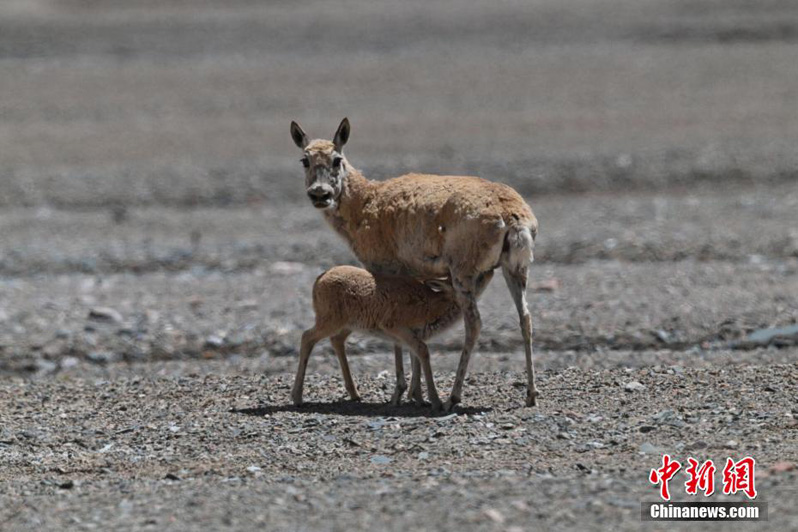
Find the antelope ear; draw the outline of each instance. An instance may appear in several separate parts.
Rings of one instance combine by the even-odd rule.
[[[342,153],[343,147],[347,142],[349,138],[350,132],[350,124],[348,118],[344,118],[341,122],[337,130],[333,139],[333,143],[335,148],[337,152]]]
[[[309,139],[298,123],[292,120],[290,129],[291,131],[291,135],[294,142],[300,149],[306,148],[309,143]]]

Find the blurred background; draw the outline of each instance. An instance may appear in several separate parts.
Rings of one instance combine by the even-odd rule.
[[[789,0],[549,0],[476,3],[453,0],[380,3],[362,1],[146,0],[5,0],[0,9],[0,369],[13,372],[57,371],[65,358],[97,361],[296,352],[297,335],[310,322],[309,289],[320,269],[355,259],[305,200],[299,154],[287,131],[291,119],[299,121],[311,136],[330,138],[344,115],[353,123],[347,157],[369,177],[383,178],[413,171],[479,175],[513,185],[528,199],[542,223],[535,272],[543,293],[535,300],[539,345],[553,347],[684,345],[739,339],[758,327],[795,323],[796,300],[774,301],[786,289],[744,268],[787,270],[790,290],[795,289],[794,260],[798,253],[796,171],[798,160],[798,4]],[[488,292],[484,350],[516,348],[515,319],[501,292]]]
[[[640,502],[657,498],[648,475],[667,451],[686,465],[687,452],[722,465],[728,456],[755,456],[758,500],[770,503],[772,530],[796,530],[798,305],[798,6],[796,0],[403,0],[0,0],[0,528],[11,530],[169,530],[640,530]],[[347,347],[364,403],[346,403],[337,363],[327,342],[320,343],[309,365],[304,409],[288,404],[300,335],[313,321],[310,286],[325,267],[358,262],[305,197],[300,152],[289,137],[290,120],[297,120],[312,137],[330,138],[344,115],[353,125],[346,156],[368,177],[380,179],[413,171],[478,175],[514,186],[526,197],[541,223],[529,289],[540,405],[524,409],[523,350],[516,312],[502,280],[494,281],[479,303],[484,324],[457,415],[429,418],[429,408],[385,406],[393,389],[391,346],[354,334]],[[462,326],[435,339],[430,346],[440,394],[448,394],[462,345]],[[681,475],[670,487],[685,498]]]

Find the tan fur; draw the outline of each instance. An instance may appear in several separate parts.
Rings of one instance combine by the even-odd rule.
[[[349,244],[355,254],[370,270],[409,274],[424,279],[449,275],[452,270],[476,274],[498,267],[506,235],[516,228],[527,227],[534,238],[537,232],[537,221],[524,199],[508,186],[476,177],[411,174],[381,182],[368,181],[356,170],[350,167],[339,202],[338,210],[324,210],[325,217],[332,226]]]
[[[307,192],[315,207],[322,209],[326,220],[348,243],[359,260],[372,272],[408,275],[423,280],[447,276],[451,277],[456,302],[462,311],[465,328],[465,342],[447,409],[459,402],[470,356],[474,349],[481,329],[481,320],[476,303],[475,284],[479,276],[500,266],[517,309],[524,342],[528,380],[527,405],[533,405],[538,392],[535,386],[532,359],[532,326],[525,295],[528,274],[538,223],[531,209],[520,195],[508,186],[476,177],[409,174],[382,182],[368,180],[346,160],[342,150],[349,137],[350,123],[344,118],[332,140],[310,140],[299,125],[292,121],[291,134],[297,146],[304,150]]]
[[[425,345],[418,354],[418,347],[426,340],[451,326],[462,317],[450,286],[437,282],[444,290],[436,291],[426,284],[406,276],[374,275],[364,269],[351,266],[336,266],[318,277],[313,288],[313,303],[316,319],[314,327],[303,333],[299,367],[292,395],[295,404],[301,404],[305,367],[314,343],[326,337],[336,337],[341,345],[335,349],[341,363],[347,389],[352,399],[360,399],[348,368],[343,343],[351,331],[361,331],[388,338],[398,343],[411,339],[408,345],[423,365],[428,364],[428,351]],[[397,360],[397,383],[392,402],[397,405],[406,387],[402,369]],[[431,404],[436,407],[441,405],[430,376],[426,375]],[[480,278],[477,285],[477,296],[481,295],[493,275],[489,272]],[[413,387],[410,394],[418,399],[419,389],[418,365],[414,363]],[[401,356],[398,346],[396,352]]]

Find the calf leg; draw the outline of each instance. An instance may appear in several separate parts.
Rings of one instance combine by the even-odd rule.
[[[391,399],[390,404],[396,406],[400,405],[402,396],[407,388],[407,384],[405,378],[403,366],[403,355],[401,345],[397,343],[394,346],[394,354],[395,362],[396,380],[395,389]]]
[[[310,354],[317,342],[326,337],[331,333],[315,326],[305,331],[302,336],[300,350],[300,359],[291,394],[292,400],[294,405],[298,406],[302,404],[303,387],[306,369]]]
[[[345,329],[331,338],[331,344],[339,362],[344,380],[345,386],[351,400],[357,401],[361,400],[355,384],[353,380],[346,355],[345,346],[345,342],[351,331]]]
[[[524,343],[526,362],[526,369],[528,384],[526,402],[526,406],[534,406],[536,403],[536,398],[539,394],[535,384],[535,374],[532,357],[532,322],[526,299],[526,293],[528,273],[528,269],[524,267],[511,270],[504,266],[503,273],[506,283],[516,306],[519,317]]]
[[[463,314],[465,329],[465,342],[457,370],[454,383],[449,400],[446,402],[445,409],[448,411],[461,401],[462,388],[467,371],[470,358],[481,330],[481,320],[477,304],[475,288],[476,282],[476,276],[464,277],[459,277],[452,272],[452,278],[456,300]]]

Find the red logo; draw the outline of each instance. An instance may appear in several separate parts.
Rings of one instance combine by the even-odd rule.
[[[688,461],[690,466],[685,470],[689,478],[685,483],[686,489],[686,493],[692,495],[696,495],[699,489],[703,492],[705,496],[710,496],[714,491],[714,476],[716,469],[712,460],[708,460],[699,467],[699,462],[692,457],[688,457]]]
[[[670,495],[668,483],[671,479],[681,467],[681,464],[677,461],[672,461],[669,455],[665,454],[662,459],[662,467],[658,469],[652,469],[650,473],[649,480],[653,485],[661,484],[660,488],[661,496],[664,500],[670,500]]]
[[[723,470],[723,485],[722,492],[727,495],[732,495],[742,491],[750,500],[756,498],[757,494],[755,486],[755,459],[751,457],[745,457],[736,462],[731,458],[727,458],[726,464]],[[688,495],[697,495],[700,491],[705,496],[711,496],[715,491],[715,479],[716,467],[711,459],[701,463],[693,457],[687,457],[689,466],[685,469],[686,476],[685,490]],[[659,486],[662,499],[666,501],[670,500],[669,482],[683,466],[678,461],[671,458],[669,454],[663,454],[661,467],[650,471],[649,480],[652,484]]]
[[[754,499],[757,495],[754,478],[755,460],[750,457],[746,457],[735,463],[731,457],[727,459],[726,465],[723,470],[723,493],[728,495],[742,491],[750,499]]]

